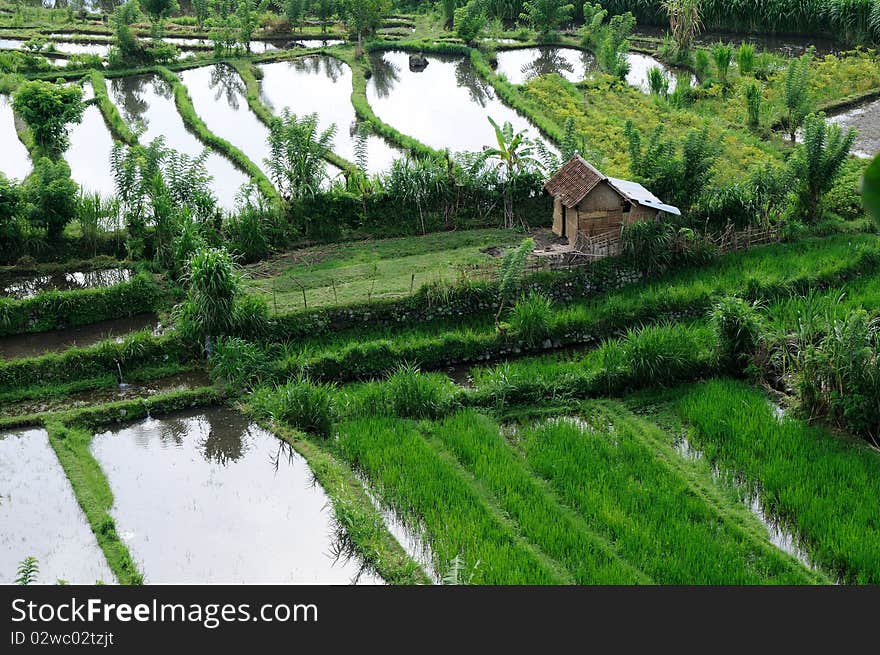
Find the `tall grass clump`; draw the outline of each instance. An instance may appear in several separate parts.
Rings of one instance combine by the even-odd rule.
[[[756,54],[754,46],[749,43],[742,43],[737,51],[736,57],[739,73],[742,76],[750,75],[754,72],[755,66],[755,58]]]
[[[256,344],[237,337],[219,337],[216,342],[214,349],[209,358],[209,375],[213,382],[223,384],[234,390],[239,391],[250,389],[262,382],[272,369],[272,363],[268,354],[264,348]]]
[[[820,427],[813,427],[792,418],[778,419],[763,393],[734,381],[711,381],[685,391],[675,403],[676,410],[691,427],[689,438],[709,460],[733,472],[757,488],[765,510],[778,517],[802,540],[813,561],[846,583],[877,584],[880,580],[880,552],[875,545],[880,542],[880,505],[876,500],[880,495],[880,452],[854,441],[839,437]]]
[[[275,422],[287,424],[300,430],[326,438],[332,436],[335,422],[338,416],[335,397],[336,386],[325,383],[314,383],[306,376],[301,376],[275,388],[263,387],[256,390],[250,400],[250,405],[259,416],[269,417]]]
[[[669,80],[661,68],[655,66],[648,69],[648,81],[651,94],[664,98],[667,97],[669,90]]]
[[[729,503],[713,506],[682,471],[669,464],[675,456],[668,446],[657,446],[664,436],[647,434],[654,427],[643,424],[617,403],[593,403],[583,406],[580,419],[553,419],[539,422],[520,431],[517,442],[529,467],[546,480],[565,506],[573,508],[586,523],[609,538],[623,557],[636,564],[659,584],[729,584],[804,583],[814,581],[809,572],[774,548],[760,532],[743,530],[741,514]],[[711,486],[711,479],[702,482]]]
[[[760,125],[760,121],[762,100],[762,96],[760,88],[758,84],[754,82],[750,82],[745,86],[744,95],[746,100],[747,114],[747,120],[749,128],[755,131],[759,129]]]
[[[521,298],[511,310],[508,323],[511,331],[520,340],[531,346],[537,345],[549,337],[552,331],[552,321],[554,314],[552,301],[546,296],[534,291]]]
[[[737,376],[743,376],[754,364],[754,360],[762,334],[761,316],[755,305],[735,297],[726,297],[717,302],[710,312],[710,319],[718,337],[719,363],[728,373]]]
[[[711,54],[715,67],[717,78],[723,84],[727,83],[729,71],[733,55],[733,46],[720,42],[712,47]]]
[[[383,386],[383,392],[386,405],[396,416],[417,419],[431,419],[441,417],[454,409],[456,404],[456,387],[446,376],[438,374],[427,374],[420,371],[416,366],[409,364],[402,364],[388,377]]]

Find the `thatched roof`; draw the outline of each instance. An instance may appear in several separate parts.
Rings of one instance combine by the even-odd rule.
[[[551,196],[558,198],[566,207],[571,208],[576,206],[601,182],[607,179],[604,175],[580,156],[576,154],[549,180],[545,183],[544,188]]]
[[[550,180],[545,183],[544,188],[551,196],[559,198],[563,205],[569,208],[576,207],[600,182],[607,182],[611,188],[623,198],[633,203],[680,216],[680,210],[673,206],[665,204],[643,186],[634,182],[607,177],[578,155],[574,155]]]

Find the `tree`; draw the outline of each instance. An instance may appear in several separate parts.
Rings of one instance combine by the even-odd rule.
[[[486,24],[486,15],[483,6],[482,0],[469,0],[465,6],[455,9],[454,16],[454,25],[457,36],[467,43],[473,43],[481,34]]]
[[[66,226],[76,217],[78,185],[70,178],[70,168],[63,159],[56,162],[44,156],[36,162],[32,173],[25,182],[24,199],[27,205],[28,218],[33,226],[46,228],[48,239],[55,241],[59,240]]]
[[[69,144],[67,124],[81,122],[84,109],[81,87],[74,85],[62,85],[44,81],[37,80],[22,83],[14,95],[13,109],[27,124],[40,151],[51,157],[60,156],[67,148]]]
[[[237,21],[237,0],[209,0],[210,4],[211,14],[208,20],[208,25],[210,29],[210,35],[216,51],[228,54],[234,50],[239,36]]]
[[[311,197],[318,193],[321,183],[326,176],[326,164],[324,158],[332,148],[332,142],[336,129],[335,123],[319,134],[318,127],[318,116],[314,113],[298,118],[286,108],[281,116],[274,118],[270,125],[269,143],[271,155],[265,161],[273,181],[282,194],[288,199]]]
[[[259,6],[252,0],[238,0],[237,13],[237,22],[239,30],[239,41],[245,48],[248,53],[251,51],[251,42],[255,31],[259,24],[259,11],[264,10],[265,4],[261,3]]]
[[[510,229],[514,227],[516,218],[512,198],[512,186],[518,173],[529,167],[540,169],[542,165],[534,155],[535,151],[534,144],[526,135],[525,130],[514,133],[512,125],[507,121],[501,128],[491,117],[487,118],[494,129],[497,146],[484,149],[482,154],[485,159],[496,159],[504,172],[504,205],[505,227]]]
[[[124,65],[138,62],[142,57],[142,47],[131,29],[131,25],[137,21],[140,16],[137,0],[127,0],[129,1],[117,7],[111,18],[114,34],[115,52],[111,51],[110,58],[111,65]]]
[[[381,23],[383,14],[387,12],[390,6],[389,0],[343,0],[343,7],[348,25],[357,35],[357,43],[356,56],[360,57],[363,53],[363,35],[372,33]]]
[[[302,23],[304,19],[306,11],[306,4],[305,0],[285,0],[284,5],[284,9],[285,15],[293,28],[299,27]]]
[[[337,10],[337,4],[336,0],[316,0],[314,7],[315,14],[321,26],[322,33],[326,33],[327,25],[330,19]]]
[[[158,37],[161,24],[164,20],[179,10],[179,6],[177,0],[138,0],[142,10],[148,17],[153,25],[153,35]]]
[[[662,0],[662,7],[669,17],[670,26],[676,49],[680,53],[686,53],[690,51],[694,41],[702,29],[702,0]]]
[[[542,37],[546,37],[571,20],[574,10],[574,4],[562,4],[563,0],[526,0],[523,5],[523,11],[520,15],[520,19],[529,23]]]
[[[197,23],[197,27],[201,30],[203,29],[210,14],[210,10],[208,0],[192,0],[193,13]]]
[[[856,136],[855,130],[849,129],[845,134],[838,125],[826,123],[824,113],[808,115],[803,124],[804,132],[804,142],[798,146],[790,161],[791,170],[799,184],[799,193],[802,203],[806,209],[808,219],[814,221],[818,219],[822,197],[830,190],[839,174],[853,144]]]
[[[785,121],[792,143],[795,143],[797,132],[807,115],[811,113],[812,104],[809,92],[809,56],[805,56],[798,59],[792,60],[786,73],[784,99],[786,111]]]

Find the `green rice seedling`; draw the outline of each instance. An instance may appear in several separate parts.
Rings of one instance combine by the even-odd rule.
[[[214,349],[209,358],[209,374],[213,382],[223,384],[234,390],[241,391],[250,389],[264,380],[271,369],[269,356],[265,349],[256,344],[237,337],[222,337],[217,340]]]
[[[768,541],[744,532],[738,523],[730,520],[698,494],[685,478],[659,458],[653,447],[646,442],[640,424],[627,420],[627,412],[616,405],[602,406],[589,404],[580,413],[584,420],[562,419],[545,421],[521,430],[518,442],[530,467],[547,480],[563,502],[577,511],[588,524],[611,539],[620,553],[661,584],[711,584],[802,583],[816,581],[815,577],[791,558],[772,548]]]
[[[712,59],[715,65],[716,73],[720,82],[725,83],[727,82],[729,70],[733,54],[733,49],[731,45],[720,42],[712,47],[711,53]]]
[[[560,584],[574,582],[568,574],[518,535],[515,528],[497,507],[493,507],[455,463],[441,456],[422,438],[413,422],[399,419],[373,418],[341,423],[338,432],[338,450],[350,464],[368,477],[383,502],[395,510],[411,529],[421,531],[430,545],[435,573],[448,571],[452,561],[458,556],[463,562],[466,569],[473,572],[472,584]]]
[[[677,412],[691,427],[689,439],[712,462],[733,472],[760,490],[760,499],[765,510],[784,521],[803,542],[813,561],[845,582],[876,584],[880,581],[880,508],[876,500],[880,495],[880,453],[861,443],[837,436],[823,428],[811,426],[789,417],[778,419],[763,393],[738,382],[720,380],[705,383],[686,390],[673,404]]]
[[[710,73],[710,60],[709,53],[704,49],[697,49],[694,54],[694,69],[697,76],[701,82],[707,79]]]
[[[622,559],[611,543],[557,501],[552,492],[529,472],[515,452],[507,445],[496,421],[472,411],[464,411],[423,429],[455,454],[464,467],[492,492],[505,512],[516,521],[523,536],[543,551],[567,567],[578,584],[625,584],[648,583],[652,580],[636,567]]]
[[[553,316],[553,308],[552,301],[544,295],[536,292],[532,292],[527,296],[521,298],[512,309],[508,321],[510,329],[518,339],[530,345],[537,345],[547,338],[551,332],[551,323]]]

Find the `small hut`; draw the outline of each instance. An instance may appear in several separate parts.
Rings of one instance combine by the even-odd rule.
[[[619,234],[621,226],[637,222],[657,220],[661,212],[680,215],[680,209],[664,203],[641,185],[634,182],[607,177],[580,156],[575,154],[544,186],[544,190],[554,198],[553,223],[553,234],[567,238],[570,246],[577,248],[582,244],[610,234]]]

